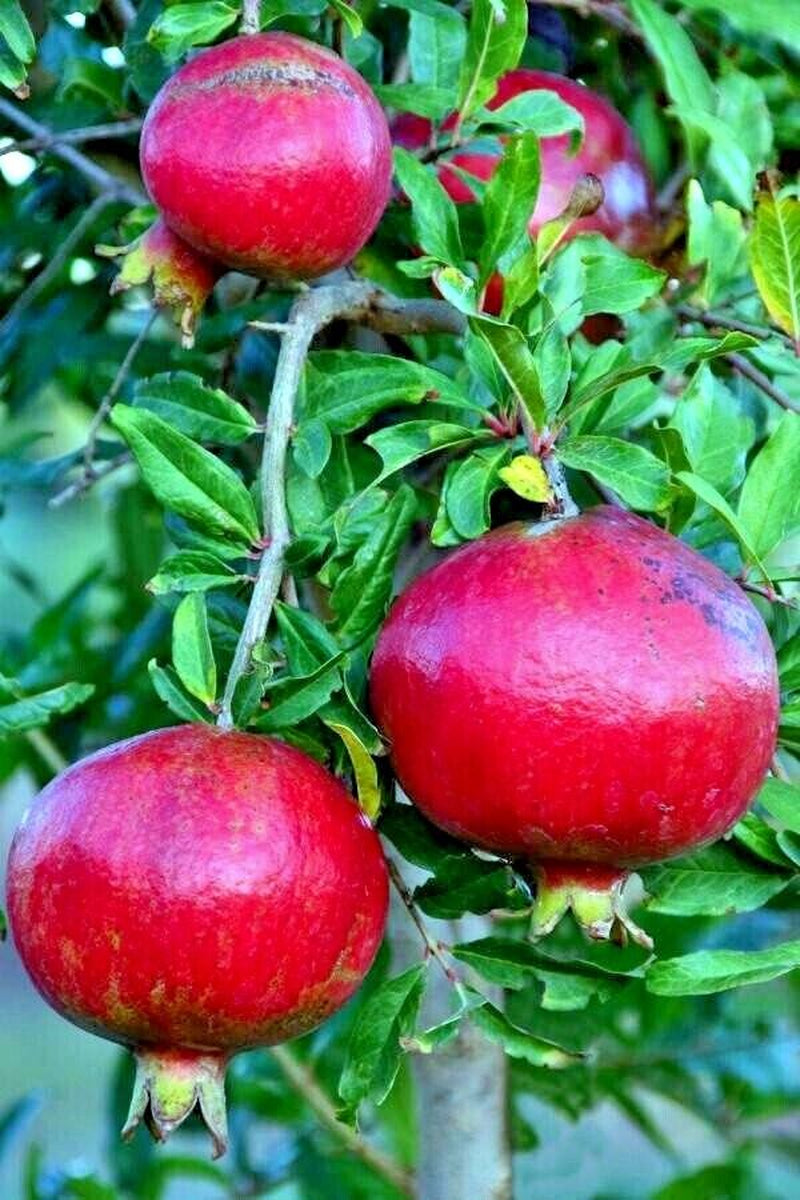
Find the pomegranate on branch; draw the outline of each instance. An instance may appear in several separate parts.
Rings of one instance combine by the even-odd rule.
[[[358,987],[372,963],[384,931],[389,881],[377,834],[342,785],[319,765],[292,747],[265,737],[191,725],[152,732],[107,748],[72,766],[45,788],[22,821],[11,847],[8,880],[9,918],[19,953],[35,985],[56,1011],[82,1028],[133,1048],[138,1063],[135,1087],[124,1136],[144,1119],[156,1139],[163,1140],[198,1106],[219,1155],[226,1149],[225,1070],[231,1056],[242,1049],[281,1042],[307,1032],[339,1009]]]
[[[650,941],[626,914],[623,890],[630,869],[679,855],[720,837],[744,812],[765,775],[775,744],[779,703],[775,655],[765,625],[742,591],[713,564],[667,533],[631,513],[600,506],[577,517],[531,525],[511,524],[465,546],[416,580],[397,601],[378,639],[371,670],[371,699],[376,718],[388,738],[395,772],[407,793],[433,822],[470,843],[531,865],[538,882],[533,933],[548,933],[568,908],[593,937]]]

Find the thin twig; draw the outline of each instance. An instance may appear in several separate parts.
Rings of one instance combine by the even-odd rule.
[[[552,7],[570,9],[582,17],[595,16],[627,35],[642,40],[643,34],[636,24],[625,12],[622,6],[612,0],[531,0],[532,4],[538,3]]]
[[[392,883],[422,939],[426,955],[430,955],[441,969],[446,978],[456,991],[462,1003],[466,1003],[468,998],[462,982],[447,960],[442,950],[442,944],[429,932],[411,892],[395,862],[387,856],[386,861],[389,874]]]
[[[284,573],[283,563],[290,536],[285,494],[285,462],[292,429],[295,400],[307,354],[315,335],[335,319],[354,320],[380,331],[403,332],[460,332],[464,327],[464,318],[443,301],[403,301],[386,293],[366,280],[320,287],[303,293],[294,301],[287,324],[279,330],[282,339],[267,416],[260,481],[264,530],[264,549],[249,608],[226,683],[218,721],[220,728],[233,727],[232,701],[240,678],[249,670],[254,648],[263,640]]]
[[[47,150],[57,145],[74,145],[96,140],[101,140],[134,135],[141,130],[143,122],[139,117],[131,119],[60,131],[49,131],[41,137],[32,137],[8,143],[0,147],[0,158],[13,152],[32,153]]]
[[[656,196],[656,207],[662,213],[669,212],[691,175],[691,169],[688,163],[681,163],[667,179]]]
[[[789,608],[800,612],[800,604],[797,600],[785,596],[778,592],[773,588],[754,583],[748,580],[738,579],[737,581],[740,587],[745,591],[759,596],[771,603]]]
[[[135,206],[145,202],[147,198],[144,192],[137,187],[116,177],[74,147],[66,144],[53,144],[52,153],[80,173],[84,179],[99,191],[104,192],[114,198]],[[0,116],[36,139],[52,138],[52,131],[32,118],[17,106],[0,97]]]
[[[796,401],[774,383],[762,372],[748,361],[744,356],[737,353],[731,353],[723,356],[733,369],[751,382],[764,393],[786,410],[795,413],[800,413],[800,403]]]
[[[259,32],[260,28],[260,16],[261,0],[243,0],[242,11],[242,15],[240,23],[240,32],[243,34],[254,34]]]
[[[83,456],[85,478],[92,480],[96,474],[96,469],[93,461],[98,435],[103,424],[107,418],[116,398],[126,379],[140,350],[146,339],[158,314],[155,308],[148,315],[142,327],[129,347],[111,384],[96,411],[90,424]]]
[[[17,298],[0,322],[0,337],[8,330],[16,319],[23,314],[58,275],[71,254],[79,245],[93,225],[100,214],[115,198],[109,193],[101,193],[92,202],[77,221],[44,267]]]
[[[26,731],[24,736],[29,743],[36,751],[44,763],[53,771],[54,775],[59,774],[69,766],[69,762],[52,740],[42,729],[36,728]]]
[[[791,340],[778,330],[744,321],[712,310],[704,310],[688,304],[679,304],[674,308],[677,314],[689,320],[694,321],[712,329],[725,329],[744,333],[763,340],[773,337],[778,337],[788,345],[792,345]]]
[[[413,1179],[410,1173],[383,1152],[369,1143],[354,1129],[339,1120],[333,1103],[317,1079],[310,1066],[297,1058],[287,1046],[279,1045],[271,1048],[269,1052],[293,1087],[303,1098],[325,1128],[329,1130],[344,1146],[348,1151],[379,1174],[405,1195],[410,1197],[414,1195]]]
[[[128,464],[132,461],[132,455],[126,451],[114,458],[94,466],[92,474],[88,477],[84,471],[78,479],[51,498],[48,504],[49,508],[56,509],[84,494],[92,488],[102,479]]]

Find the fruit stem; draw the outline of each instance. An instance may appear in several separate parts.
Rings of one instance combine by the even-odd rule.
[[[624,946],[631,939],[649,951],[653,949],[652,938],[629,917],[628,906],[638,905],[645,896],[640,877],[624,869],[584,863],[553,861],[533,865],[537,888],[529,935],[533,941],[550,934],[567,912],[571,912],[577,924],[591,939],[611,941]]]
[[[260,29],[260,16],[261,0],[243,0],[242,13],[240,28],[241,33],[250,35],[258,33]]]
[[[164,1141],[179,1127],[197,1106],[212,1138],[214,1159],[220,1157],[227,1150],[227,1120],[224,1084],[228,1058],[222,1053],[174,1049],[137,1048],[134,1052],[136,1060],[136,1074],[130,1108],[121,1136],[129,1141],[142,1119],[156,1141]]]
[[[285,492],[286,457],[293,429],[294,405],[306,358],[314,336],[337,318],[357,321],[379,331],[399,333],[441,332],[458,333],[464,329],[464,318],[444,301],[403,301],[382,291],[369,281],[354,281],[306,290],[294,302],[288,320],[281,333],[282,340],[267,415],[260,479],[265,546],[249,607],[225,687],[217,724],[225,730],[234,728],[233,700],[240,678],[250,670],[254,648],[263,641],[284,573],[284,557],[291,538]]]

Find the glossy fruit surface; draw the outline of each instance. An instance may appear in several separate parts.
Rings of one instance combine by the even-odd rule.
[[[430,819],[455,835],[484,848],[527,858],[627,867],[665,859],[720,836],[744,811],[764,776],[775,743],[778,703],[775,656],[764,624],[745,594],[712,564],[672,536],[634,515],[601,506],[571,519],[530,526],[510,525],[463,547],[415,581],[397,601],[378,640],[372,666],[371,695],[375,716],[389,739],[394,767],[405,790]]]
[[[272,739],[192,725],[149,733],[103,750],[72,766],[43,791],[24,818],[10,850],[8,885],[9,916],[17,948],[38,990],[58,1012],[83,1028],[130,1046],[156,1062],[154,1079],[178,1062],[202,1094],[196,1073],[246,1047],[276,1043],[308,1031],[338,1009],[360,984],[381,942],[387,906],[387,874],[378,838],[344,787],[320,766],[295,749]]]
[[[553,73],[521,68],[504,75],[487,107],[493,110],[526,91],[551,90],[581,113],[585,126],[584,139],[578,154],[570,156],[568,134],[541,139],[541,183],[537,204],[528,227],[534,236],[544,223],[558,216],[568,203],[573,186],[584,173],[600,177],[606,197],[596,213],[575,222],[569,233],[599,231],[626,249],[637,252],[646,250],[651,238],[654,215],[652,186],[633,132],[613,106],[604,97],[581,84]],[[499,162],[498,155],[466,149],[451,156],[438,167],[441,181],[456,203],[464,203],[475,199],[468,183],[447,165],[447,161],[485,181],[490,178]],[[432,125],[426,119],[404,113],[392,125],[392,138],[398,144],[414,150],[428,145]],[[453,118],[449,118],[444,128],[452,128]]]
[[[141,137],[141,166],[148,190],[170,226],[197,249],[232,267],[274,277],[315,277],[346,264],[370,237],[388,200],[391,172],[391,146],[386,119],[373,93],[358,73],[329,49],[288,33],[267,33],[235,38],[197,54],[163,85],[148,113]]]

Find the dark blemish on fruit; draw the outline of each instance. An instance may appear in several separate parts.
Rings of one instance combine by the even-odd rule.
[[[347,82],[321,69],[298,64],[286,65],[254,64],[222,71],[204,80],[175,84],[171,90],[171,97],[215,90],[226,85],[259,87],[269,84],[312,91],[321,86],[329,88],[349,97],[355,97],[355,91]]]

